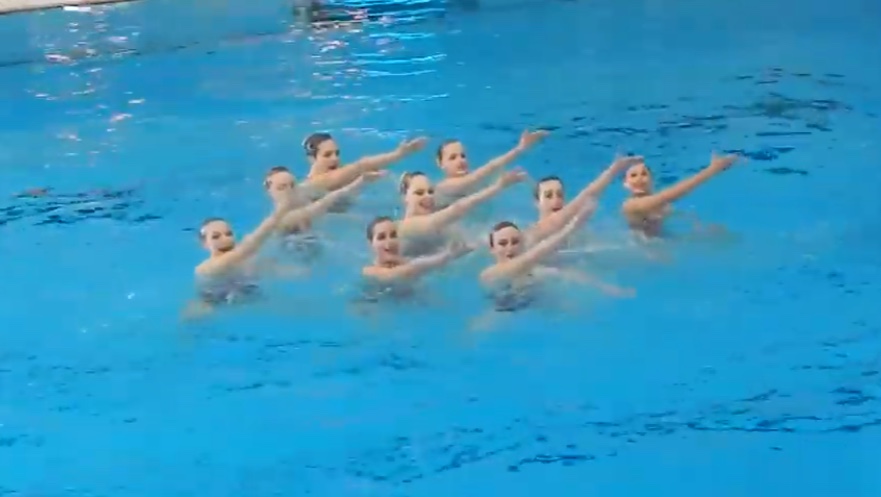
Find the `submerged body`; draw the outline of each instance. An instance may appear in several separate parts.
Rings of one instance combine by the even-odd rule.
[[[257,279],[253,275],[242,272],[238,273],[204,277],[197,279],[197,291],[199,302],[212,306],[252,303],[261,297],[261,291]]]
[[[486,290],[494,311],[508,313],[526,310],[536,304],[540,299],[542,288],[540,281],[534,274],[527,274],[519,278],[490,286]]]

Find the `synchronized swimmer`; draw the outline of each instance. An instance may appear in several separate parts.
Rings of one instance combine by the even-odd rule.
[[[298,255],[298,262],[309,264],[321,255],[321,243],[311,229],[323,216],[349,211],[361,190],[385,175],[387,168],[426,147],[427,138],[404,141],[391,152],[364,157],[348,165],[341,165],[339,146],[329,133],[313,133],[302,143],[310,168],[305,180],[299,183],[287,167],[272,167],[265,175],[264,185],[274,208],[257,228],[237,243],[231,226],[222,218],[210,218],[201,225],[198,236],[209,257],[195,268],[199,297],[196,307],[205,312],[221,305],[250,302],[261,297],[258,281],[265,273],[302,275],[303,269],[258,259],[257,255],[269,240],[276,239],[283,253]],[[489,292],[497,312],[511,312],[530,306],[537,296],[536,286],[540,281],[561,280],[591,285],[615,296],[631,296],[634,291],[603,283],[555,256],[571,242],[578,229],[592,216],[600,196],[613,181],[623,173],[625,187],[631,194],[621,208],[630,230],[642,240],[662,237],[664,221],[672,214],[672,204],[715,175],[733,165],[738,156],[713,156],[709,165],[696,174],[658,192],[653,189],[652,173],[641,156],[619,157],[567,203],[562,178],[551,175],[538,180],[532,190],[538,218],[522,230],[512,221],[497,222],[488,234],[488,249],[495,261],[479,274],[479,281]],[[360,271],[367,287],[375,289],[374,294],[412,295],[414,282],[430,272],[440,270],[476,250],[459,229],[456,223],[503,191],[527,179],[526,173],[519,169],[503,170],[547,135],[546,131],[524,131],[516,147],[476,169],[470,170],[464,145],[456,139],[442,143],[435,158],[444,178],[433,185],[426,173],[415,171],[402,174],[398,187],[404,213],[400,219],[379,215],[368,224],[366,234],[374,260]]]

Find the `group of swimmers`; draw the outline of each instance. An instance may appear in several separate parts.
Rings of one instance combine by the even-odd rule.
[[[200,291],[200,304],[206,307],[245,301],[260,294],[257,280],[262,265],[256,255],[268,240],[277,239],[284,249],[314,258],[320,243],[311,231],[315,220],[330,214],[346,212],[362,188],[384,176],[385,170],[395,163],[422,150],[429,141],[425,138],[406,140],[391,152],[365,157],[346,165],[341,163],[339,145],[329,133],[313,133],[302,144],[311,169],[301,184],[287,167],[273,167],[266,173],[264,186],[275,208],[253,232],[236,242],[232,228],[222,217],[205,220],[199,231],[200,241],[210,255],[195,268]],[[621,210],[630,229],[644,239],[660,237],[665,219],[672,213],[671,204],[734,163],[738,156],[713,156],[709,164],[698,173],[656,192],[651,171],[640,156],[619,156],[567,203],[562,178],[550,175],[538,180],[532,191],[539,218],[523,230],[511,221],[500,221],[491,228],[486,244],[495,261],[478,275],[481,283],[508,297],[496,299],[498,311],[521,309],[522,291],[544,275],[598,284],[609,293],[625,294],[629,291],[600,283],[584,274],[562,269],[553,260],[573,233],[593,215],[599,195],[623,172],[623,184],[630,193]],[[464,145],[456,139],[442,142],[435,157],[444,178],[434,185],[425,173],[416,171],[403,174],[398,191],[403,205],[403,215],[399,220],[385,215],[374,218],[366,227],[366,237],[374,256],[372,262],[361,270],[365,280],[383,288],[403,288],[418,277],[443,268],[477,248],[456,228],[459,221],[503,191],[528,179],[524,170],[505,168],[548,135],[547,131],[524,131],[515,147],[478,168],[471,169]]]

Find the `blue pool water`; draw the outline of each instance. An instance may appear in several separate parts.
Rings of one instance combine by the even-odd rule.
[[[876,462],[881,420],[879,349],[879,114],[881,110],[881,4],[871,0],[706,2],[483,0],[479,10],[437,4],[442,13],[401,10],[388,20],[320,33],[293,27],[283,2],[198,2],[157,0],[87,13],[53,12],[0,17],[0,168],[3,271],[0,294],[0,496],[261,496],[278,495],[435,497],[492,495],[617,496],[876,496],[881,484]],[[619,151],[641,152],[666,183],[706,163],[712,150],[739,150],[750,159],[706,185],[679,206],[738,234],[736,244],[674,246],[667,263],[649,262],[620,247],[595,254],[592,269],[608,281],[637,288],[637,298],[620,300],[569,287],[563,293],[570,312],[523,312],[485,332],[468,331],[486,309],[473,276],[487,260],[479,255],[430,280],[431,306],[379,310],[366,317],[349,313],[350,286],[367,255],[361,220],[330,219],[321,228],[334,244],[308,280],[279,284],[275,303],[184,326],[178,314],[192,293],[191,268],[203,257],[192,230],[206,216],[223,215],[244,231],[269,209],[259,185],[268,166],[286,164],[305,174],[299,141],[313,129],[338,134],[346,158],[389,149],[405,136],[461,137],[476,163],[506,149],[530,125],[554,130],[549,140],[519,162],[536,177],[555,172],[573,186],[589,180]],[[610,187],[592,224],[594,236],[615,247],[623,232],[617,212],[624,191]],[[533,214],[526,186],[494,202],[490,216],[525,221]],[[392,184],[366,192],[357,213],[394,213]],[[429,151],[394,168],[435,170]],[[23,191],[48,188],[50,195],[16,197]]]

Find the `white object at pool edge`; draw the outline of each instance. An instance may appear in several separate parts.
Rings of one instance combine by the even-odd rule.
[[[71,6],[71,7],[128,2],[134,0],[0,0],[0,15],[9,13],[56,8]]]

